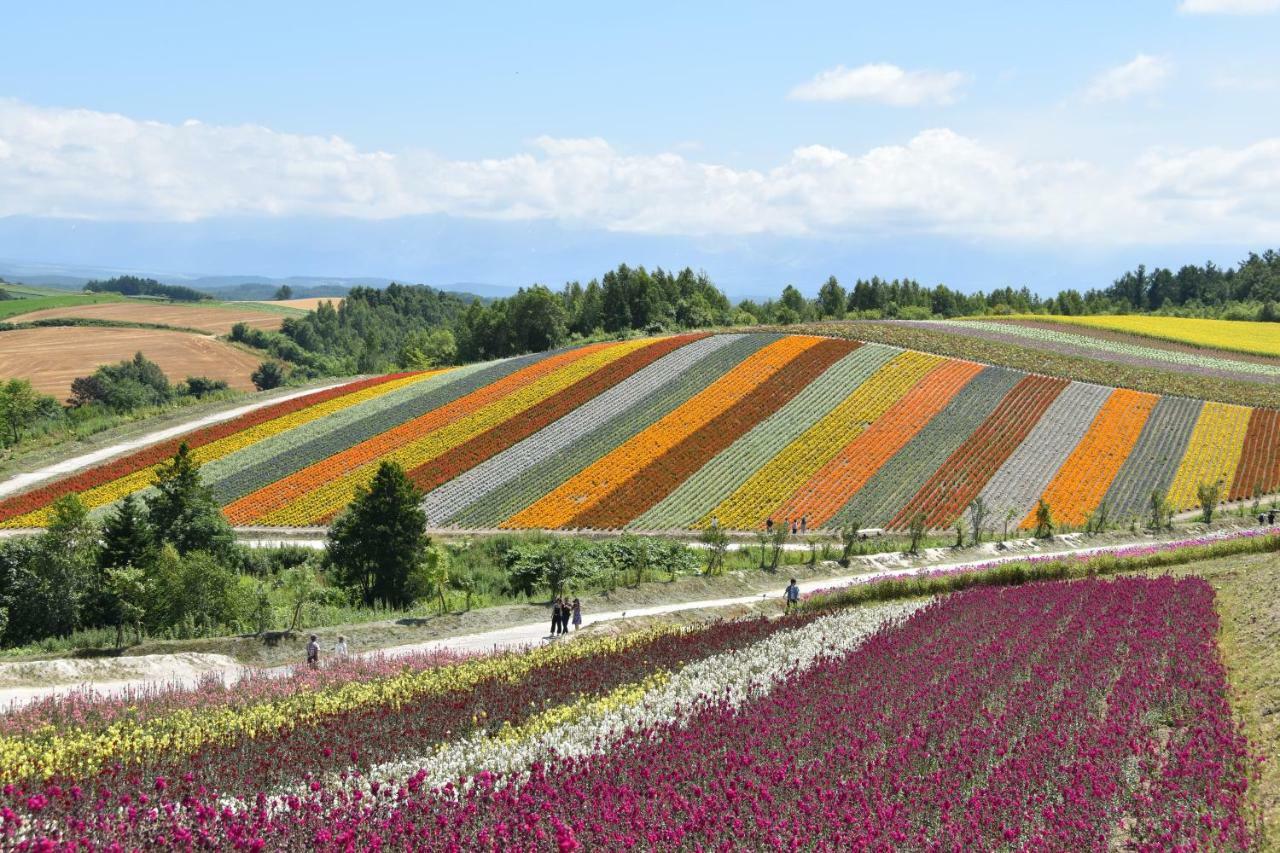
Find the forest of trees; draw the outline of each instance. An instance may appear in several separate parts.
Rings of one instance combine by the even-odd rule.
[[[163,284],[153,279],[130,276],[120,276],[105,280],[91,280],[85,284],[84,290],[88,292],[112,292],[127,296],[146,296],[163,298],[178,301],[197,301],[214,299],[212,295],[184,286]]]

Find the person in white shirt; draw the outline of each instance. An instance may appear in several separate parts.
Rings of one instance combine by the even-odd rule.
[[[348,648],[345,636],[339,635],[334,651],[337,656],[346,656],[348,653]]]

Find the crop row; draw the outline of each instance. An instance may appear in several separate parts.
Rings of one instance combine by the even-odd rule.
[[[653,340],[646,346],[628,353],[573,383],[568,387],[549,396],[523,413],[520,417],[491,428],[434,460],[411,470],[408,474],[419,489],[428,492],[469,470],[552,424],[664,356],[694,341],[704,338],[703,333]]]
[[[423,419],[411,429],[407,427],[392,450],[385,445],[375,449],[370,458],[358,467],[335,469],[330,477],[299,500],[261,517],[264,524],[292,524],[291,518],[305,518],[310,523],[326,523],[352,500],[357,490],[371,482],[379,462],[393,462],[408,470],[414,470],[474,438],[525,414],[528,410],[607,365],[647,345],[650,341],[638,340],[602,346],[598,349],[588,346],[543,375],[531,375],[508,389],[493,389],[486,400],[477,393],[468,410],[441,416],[432,424]]]
[[[433,374],[421,381],[403,385],[379,397],[271,437],[259,443],[203,465],[200,473],[220,504],[227,505],[238,499],[333,453],[336,449],[384,431],[441,403],[476,381],[474,374],[484,369],[482,365],[473,365]]]
[[[227,509],[228,516],[234,523],[269,522],[273,513],[282,513],[279,523],[292,524],[295,519],[307,518],[312,505],[293,506],[297,500],[309,497],[319,488],[332,487],[338,477],[355,472],[423,435],[448,426],[552,373],[558,368],[599,350],[606,345],[592,346],[561,352],[529,362],[497,379],[455,396],[448,402],[360,441],[335,448],[335,452],[232,503]]]
[[[1161,397],[1152,410],[1133,449],[1128,455],[1104,497],[1111,515],[1118,518],[1131,518],[1141,514],[1148,504],[1154,490],[1165,496],[1186,452],[1187,445],[1203,406],[1201,402],[1183,398]]]
[[[665,451],[693,433],[758,387],[771,379],[801,353],[819,344],[824,339],[804,336],[786,336],[762,348],[691,398],[681,406],[600,458],[529,506],[504,521],[502,526],[516,528],[561,527],[582,511],[591,507]]]
[[[1163,363],[1180,368],[1205,368],[1210,376],[1218,372],[1267,378],[1280,378],[1280,366],[1182,351],[1128,343],[1034,326],[1026,326],[1011,322],[995,322],[964,320],[936,321],[950,328],[979,330],[1009,337],[1056,344],[1063,344],[1084,352],[1099,352],[1126,357],[1137,357],[1147,361]],[[1053,317],[1053,323],[1062,322],[1064,318]]]
[[[960,445],[907,504],[902,507],[890,523],[894,527],[908,526],[916,514],[923,515],[927,527],[942,527],[959,515],[985,485],[993,474],[1025,439],[1040,417],[1067,385],[1065,380],[1026,375],[1003,399],[992,413]]]
[[[768,447],[768,456],[749,460],[736,479],[740,483],[698,522],[705,526],[713,516],[728,527],[752,527],[774,514],[783,502],[823,464],[913,387],[936,362],[936,358],[917,353],[900,353],[892,360],[885,364],[868,379],[843,387],[831,400],[837,404],[815,421],[803,420],[787,431],[787,443]],[[807,513],[781,514],[782,523]]]
[[[1045,411],[1024,441],[995,473],[979,494],[987,507],[993,521],[1002,522],[1013,512],[1019,521],[1029,508],[1034,505],[1084,436],[1111,392],[1109,388],[1081,383],[1071,383]]]
[[[1230,490],[1230,500],[1242,500],[1280,490],[1280,410],[1255,409],[1251,416],[1235,477]]]
[[[191,432],[184,436],[160,442],[135,452],[34,489],[0,501],[0,524],[7,527],[28,526],[37,519],[33,516],[64,495],[84,492],[137,472],[150,469],[169,458],[184,441],[194,450],[224,438],[315,405],[400,378],[404,374],[394,374],[350,383],[260,408],[239,417]]]
[[[789,445],[812,423],[824,416],[838,403],[851,387],[859,385],[879,373],[885,364],[901,355],[900,350],[874,345],[864,345],[812,382],[771,415],[735,440],[689,477],[661,501],[632,522],[633,527],[641,529],[660,529],[686,527],[701,518],[706,524],[716,505],[723,500],[745,479]]]
[[[1146,422],[1159,397],[1119,388],[1113,391],[1094,419],[1088,431],[1046,488],[1042,497],[1050,506],[1058,524],[1082,525],[1088,514],[1098,506],[1137,441]],[[1025,529],[1036,525],[1034,508],[1021,523]]]
[[[1155,339],[1266,356],[1280,356],[1280,343],[1273,323],[1199,318],[1185,318],[1143,314],[1113,315],[1052,316],[1054,322],[1119,331]]]
[[[858,346],[849,342],[826,339],[800,354],[768,380],[708,421],[701,427],[672,446],[590,508],[574,516],[568,526],[595,528],[620,528],[664,498],[678,485],[738,438],[828,374],[833,366]]]
[[[979,426],[995,409],[1007,393],[1024,377],[1022,373],[991,367],[984,369],[960,390],[942,411],[928,422],[903,448],[881,466],[834,517],[843,520],[858,520],[869,526],[886,526],[919,488]]]
[[[1227,488],[1239,462],[1252,410],[1244,407],[1206,401],[1189,439],[1186,451],[1169,487],[1167,498],[1170,505],[1178,509],[1188,509],[1198,504],[1197,490],[1200,485],[1220,483]]]
[[[559,456],[565,449],[594,429],[641,403],[664,387],[676,384],[687,371],[716,351],[741,340],[740,336],[719,335],[694,341],[683,346],[640,369],[615,386],[588,400],[553,423],[487,459],[429,492],[424,503],[428,518],[434,522],[447,522],[488,495],[518,486],[518,479],[526,476],[540,465]]]
[[[281,404],[191,435],[203,475],[231,523],[294,526],[326,525],[369,482],[381,462],[397,462],[426,493],[425,505],[432,524],[457,527],[634,529],[757,528],[769,520],[807,519],[810,530],[851,524],[905,529],[918,516],[935,529],[953,524],[975,497],[985,498],[989,519],[1033,525],[1032,512],[1043,497],[1059,524],[1079,525],[1105,501],[1116,520],[1140,516],[1153,490],[1168,493],[1173,508],[1192,508],[1202,483],[1219,482],[1234,500],[1280,491],[1280,412],[1111,389],[879,345],[825,337],[752,333],[613,341],[434,373],[396,374]],[[52,496],[74,491],[99,515],[123,495],[147,489],[172,441],[1,502],[9,526],[42,522]]]
[[[502,488],[491,491],[449,519],[450,524],[462,527],[493,527],[569,479],[579,474],[591,463],[659,421],[776,338],[745,335],[734,339],[727,345],[708,349],[692,364],[666,382],[658,381],[656,388],[648,391],[637,401],[617,411],[604,411],[602,419],[587,423],[583,432],[557,453],[543,458]]]
[[[786,331],[828,335],[884,344],[1089,383],[1250,406],[1280,407],[1280,383],[1264,381],[1263,377],[1250,378],[1237,374],[1217,373],[1208,376],[1204,371],[1101,354],[1065,353],[1047,345],[1037,345],[1027,339],[1009,340],[991,338],[998,336],[944,326],[931,322],[885,321],[843,321],[805,324],[788,327]]]

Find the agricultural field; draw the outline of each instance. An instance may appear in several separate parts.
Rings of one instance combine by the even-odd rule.
[[[1280,359],[1238,354],[1225,350],[1212,350],[1185,344],[1167,343],[1131,334],[1084,326],[1075,326],[1049,319],[1024,321],[978,320],[924,321],[928,324],[991,340],[1016,343],[1066,354],[1103,359],[1125,364],[1183,371],[1212,378],[1259,382],[1280,382]]]
[[[809,530],[847,526],[905,528],[918,518],[934,529],[948,528],[981,496],[991,524],[1030,528],[1040,499],[1048,501],[1058,525],[1080,526],[1104,504],[1112,523],[1145,517],[1152,491],[1162,492],[1175,510],[1195,509],[1200,485],[1220,483],[1222,499],[1245,500],[1280,492],[1280,411],[1093,385],[876,344],[811,335],[696,334],[600,343],[440,371],[379,376],[320,391],[161,443],[0,501],[0,525],[11,528],[42,527],[54,499],[73,492],[98,515],[126,495],[149,489],[157,466],[185,440],[228,519],[237,526],[305,527],[329,524],[385,460],[399,463],[424,493],[429,525],[470,530],[509,528],[685,530],[717,525],[734,530],[759,529],[766,521],[804,518]]]
[[[1154,339],[1078,327],[1055,327],[1058,336],[1020,334],[1015,327],[1032,323],[1007,324],[993,331],[974,324],[982,321],[876,321],[856,320],[809,323],[786,327],[787,331],[835,336],[890,345],[1096,384],[1120,386],[1162,395],[1173,395],[1244,405],[1280,408],[1280,382],[1256,369],[1258,364],[1275,368],[1280,359],[1163,343]],[[1170,350],[1212,357],[1227,364],[1210,365],[1169,358]],[[1105,335],[1129,346],[1123,354],[1098,347],[1095,341]],[[1064,344],[1061,334],[1070,334],[1079,339]]]
[[[0,717],[0,840],[18,849],[189,847],[272,849],[648,849],[938,848],[985,849],[1247,849],[1259,837],[1250,791],[1257,778],[1257,759],[1229,703],[1228,674],[1219,655],[1213,587],[1203,579],[1166,577],[1032,583],[839,609],[808,601],[797,614],[573,639],[523,652],[464,658],[441,652],[396,662],[351,658],[293,675],[111,699],[49,700]]]
[[[52,309],[67,309],[77,306],[95,305],[122,302],[124,297],[108,293],[39,293],[14,289],[14,294],[21,294],[22,298],[0,301],[0,321],[8,321],[17,316],[31,312]]]
[[[145,323],[200,330],[211,334],[226,335],[236,323],[243,322],[252,327],[271,330],[279,328],[284,318],[284,313],[257,309],[250,305],[238,306],[210,306],[200,303],[185,304],[138,300],[117,301],[96,304],[78,304],[50,307],[11,316],[11,322],[22,323],[43,320],[70,318],[125,323]]]
[[[0,377],[29,379],[39,391],[65,399],[75,378],[91,374],[97,366],[130,358],[139,350],[177,381],[191,374],[226,380],[233,389],[248,390],[253,388],[250,375],[260,362],[260,358],[214,338],[185,332],[153,329],[93,327],[43,327],[0,332]]]
[[[1088,328],[1108,330],[1201,347],[1276,357],[1280,357],[1280,324],[1275,323],[1195,318],[1166,317],[1148,314],[1124,315],[1052,316],[1052,322]],[[1012,319],[1043,319],[1028,317],[1013,317]]]
[[[329,302],[336,308],[342,301],[342,297],[313,297],[283,300],[278,300],[267,302],[253,302],[231,303],[241,305],[247,308],[264,306],[289,308],[307,312],[315,310],[321,303]]]

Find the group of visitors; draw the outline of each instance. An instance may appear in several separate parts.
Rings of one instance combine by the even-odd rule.
[[[1276,524],[1277,514],[1277,509],[1273,507],[1266,512],[1259,512],[1257,518],[1260,525],[1265,525],[1273,526]]]
[[[575,631],[582,625],[581,602],[576,596],[571,602],[567,597],[556,597],[552,603],[552,616],[551,635],[556,636],[568,633],[571,620]]]
[[[319,666],[320,647],[317,635],[311,633],[306,649],[306,662],[309,667],[315,669]],[[336,657],[345,657],[348,653],[348,646],[344,635],[339,635],[333,650]]]
[[[789,526],[791,535],[807,535],[807,514],[797,519],[784,520],[782,524],[783,531]],[[773,519],[770,516],[765,523],[765,528],[767,533],[772,534],[775,524]]]

